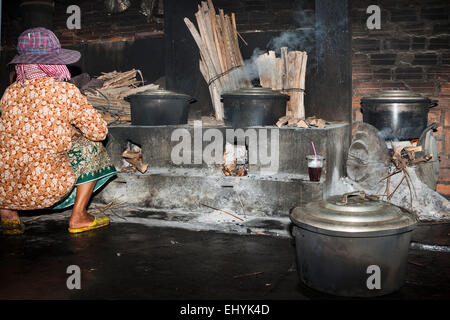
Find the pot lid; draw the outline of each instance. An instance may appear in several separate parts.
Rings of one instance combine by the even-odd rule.
[[[315,232],[338,236],[353,237],[380,236],[405,232],[413,229],[417,221],[415,215],[406,210],[383,201],[377,200],[361,191],[362,192],[329,197],[328,199],[311,202],[301,207],[297,207],[291,212],[290,217],[293,223],[300,227]]]
[[[275,90],[269,89],[271,88],[257,87],[252,87],[250,88],[241,88],[237,90],[225,92],[221,95],[224,96],[254,96],[259,98],[262,97],[283,97],[288,98],[289,96],[285,94],[281,93],[281,91]]]
[[[146,90],[129,96],[151,96],[157,98],[167,97],[174,98],[191,99],[193,98],[188,95],[171,91],[163,89],[149,89],[151,90]]]
[[[374,94],[362,97],[361,102],[368,102],[372,101],[377,102],[385,101],[392,102],[429,102],[428,97],[422,95],[414,92],[410,90],[400,90],[384,90]]]

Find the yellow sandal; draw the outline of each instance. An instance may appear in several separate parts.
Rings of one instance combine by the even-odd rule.
[[[89,226],[80,228],[68,228],[69,233],[79,233],[96,229],[103,227],[104,227],[110,224],[110,220],[108,217],[104,216],[96,216],[92,214],[90,214],[94,217],[94,221]]]
[[[4,219],[1,221],[2,227],[2,231],[4,235],[19,235],[23,234],[25,230],[25,226],[20,220],[12,219]]]

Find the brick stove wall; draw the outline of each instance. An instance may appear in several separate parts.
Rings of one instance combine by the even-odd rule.
[[[362,96],[376,92],[382,89],[407,88],[426,95],[433,99],[439,100],[439,105],[430,111],[428,121],[441,123],[435,135],[438,145],[440,157],[440,171],[437,191],[447,196],[450,195],[450,20],[450,2],[446,0],[423,0],[419,1],[389,0],[380,1],[372,0],[353,0],[351,15],[352,23],[352,65],[353,95],[352,104],[354,121],[362,121],[362,114],[360,110],[360,100]],[[368,6],[374,4],[379,5],[381,9],[381,30],[369,30],[366,26],[367,17],[366,10]]]

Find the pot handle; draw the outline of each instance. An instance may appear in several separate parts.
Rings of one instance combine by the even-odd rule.
[[[348,197],[351,195],[358,195],[363,199],[373,200],[377,200],[379,199],[375,196],[372,196],[365,193],[365,191],[361,190],[359,191],[355,191],[343,194],[342,200],[341,201],[336,203],[338,205],[343,205],[343,206],[347,205],[348,201]]]
[[[365,192],[361,190],[362,191],[355,191],[343,194],[342,200],[336,204],[341,205],[346,205],[348,202],[348,196],[353,195],[358,195],[363,199],[365,199],[366,195],[366,193]]]

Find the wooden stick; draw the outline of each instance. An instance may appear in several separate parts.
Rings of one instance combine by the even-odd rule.
[[[242,209],[244,215],[245,217],[245,209],[240,197],[239,193],[235,190],[236,193]]]
[[[388,195],[387,200],[389,200],[389,202],[392,198],[392,197],[405,178],[405,176],[404,174],[400,181],[391,193]]]
[[[203,32],[201,33],[205,33],[206,47],[211,56],[213,62],[216,70],[219,73],[221,73],[221,66],[216,48],[211,22],[209,16],[208,10],[208,6],[206,2],[202,2],[202,6],[196,14],[196,16],[199,16],[198,22],[199,28],[202,26]],[[222,78],[217,80],[222,82]]]
[[[243,274],[234,276],[233,278],[235,279],[239,278],[252,276],[261,274],[264,272],[252,272],[254,273]]]
[[[126,150],[122,153],[122,157],[129,159],[133,159],[138,158],[143,154],[140,151]]]
[[[282,88],[283,90],[289,88],[288,75],[288,63],[287,59],[288,49],[287,47],[282,47],[281,50],[281,57],[283,69],[282,72]],[[291,99],[289,99],[286,104],[286,113],[287,117],[292,115],[291,104]],[[283,91],[286,93],[290,94],[289,92]]]
[[[301,102],[299,107],[300,109],[298,113],[300,118],[304,117],[305,115],[304,105],[305,85],[306,68],[307,62],[307,53],[305,52],[303,52],[302,63],[301,70],[300,83],[299,88],[303,90],[304,91],[300,92],[300,100]]]
[[[214,210],[222,212],[232,216],[237,219],[241,221],[245,221],[243,219],[237,216],[232,213],[225,211],[221,209],[216,208],[202,203],[199,203],[199,204]]]
[[[247,47],[248,45],[248,44],[239,32],[237,32],[237,33],[239,37],[244,43]]]
[[[208,0],[209,12],[209,17],[212,28],[212,33],[213,31],[215,45],[221,67],[221,72],[225,71],[224,63],[222,55],[222,49],[218,36],[218,32],[216,24],[216,13],[212,0]]]
[[[139,171],[142,173],[145,173],[147,170],[149,165],[147,163],[143,163],[142,160],[138,160],[125,158],[126,161],[132,165]]]
[[[421,264],[408,260],[408,263],[421,267],[424,267],[426,265]]]

